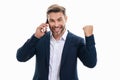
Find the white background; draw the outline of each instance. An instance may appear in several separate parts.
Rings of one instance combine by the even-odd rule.
[[[35,31],[36,27],[40,25],[41,23],[46,21],[46,9],[52,4],[56,3],[62,5],[67,8],[67,12],[68,18],[67,27],[69,30],[77,35],[84,37],[83,31],[82,28],[84,25],[90,24],[94,25],[94,33],[95,37],[96,45],[98,60],[96,67],[91,69],[84,66],[83,65],[79,60],[78,63],[78,75],[80,80],[120,80],[120,60],[119,56],[120,52],[119,50],[120,40],[119,36],[120,32],[120,5],[119,0],[73,0],[75,1],[69,0],[18,0],[0,0],[0,80],[32,80],[33,74],[34,76],[35,62],[35,57],[32,58],[28,61],[24,63],[20,62],[17,61],[16,56],[16,52],[18,48],[22,46],[27,39],[31,37],[31,36]]]

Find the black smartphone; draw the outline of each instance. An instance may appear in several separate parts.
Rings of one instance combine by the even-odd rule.
[[[46,23],[48,23],[48,19],[46,19]]]
[[[44,28],[43,27],[42,32],[46,32],[45,33],[48,31],[44,29],[46,28]],[[46,24],[48,24],[48,19],[46,19]]]

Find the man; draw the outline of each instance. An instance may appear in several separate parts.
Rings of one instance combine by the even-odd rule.
[[[35,55],[36,55],[36,68],[33,80],[78,80],[77,71],[77,58],[79,58],[86,67],[93,68],[96,64],[97,60],[95,44],[93,32],[93,27],[92,25],[88,25],[84,27],[83,28],[85,36],[85,40],[86,42],[84,44],[84,39],[75,35],[69,31],[67,30],[65,25],[67,20],[67,17],[65,12],[65,8],[59,5],[55,4],[54,4],[49,7],[48,6],[47,15],[47,21],[46,23],[42,23],[41,25],[37,27],[36,31],[32,36],[30,39],[28,39],[24,45],[18,49],[17,54],[17,60],[23,62],[27,61]],[[47,28],[49,25],[50,31],[47,32]]]

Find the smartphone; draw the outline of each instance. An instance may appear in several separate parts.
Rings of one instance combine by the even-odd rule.
[[[47,31],[44,27],[41,31],[45,33],[47,32]],[[48,19],[46,19],[46,24],[48,24]]]
[[[48,23],[48,19],[46,19],[46,23]]]

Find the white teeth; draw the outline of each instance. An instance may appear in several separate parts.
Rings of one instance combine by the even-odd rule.
[[[60,29],[59,28],[55,28],[55,31],[59,31]]]

